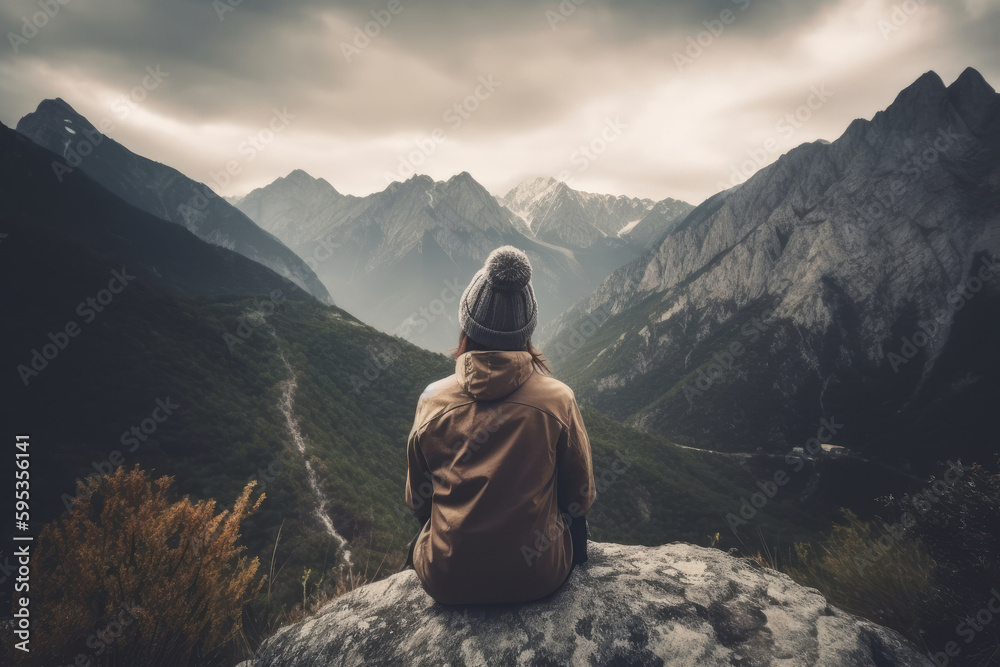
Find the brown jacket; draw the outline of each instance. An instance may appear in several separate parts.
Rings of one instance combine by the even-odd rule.
[[[573,392],[558,380],[534,371],[528,351],[477,351],[464,354],[456,360],[456,374],[427,386],[419,400],[407,447],[408,475],[405,500],[411,511],[425,524],[414,547],[414,568],[427,593],[443,604],[520,602],[544,597],[559,587],[571,571],[573,555],[569,524],[588,512],[596,496],[589,440]]]

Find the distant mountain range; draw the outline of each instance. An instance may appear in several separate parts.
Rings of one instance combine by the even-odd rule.
[[[536,237],[551,243],[572,248],[586,248],[603,238],[620,236],[620,232],[630,227],[644,216],[654,204],[653,200],[584,193],[571,189],[564,183],[551,178],[542,177],[527,181],[513,188],[499,201],[524,220]]]
[[[183,226],[200,238],[215,245],[228,248],[265,266],[293,281],[321,301],[330,302],[329,293],[306,263],[270,234],[262,230],[243,214],[213,192],[207,185],[194,181],[176,170],[138,155],[103,134],[62,99],[44,100],[34,112],[27,115],[17,123],[17,131],[57,155],[49,167],[58,180],[77,170],[130,204],[154,216]]]
[[[991,415],[1000,396],[1000,265],[1000,98],[976,70],[968,69],[948,88],[933,71],[921,77],[871,120],[855,120],[838,140],[800,145],[741,185],[711,197],[683,219],[663,226],[667,234],[646,254],[613,273],[589,298],[564,314],[547,330],[546,350],[582,400],[634,426],[723,450],[787,449],[815,436],[821,419],[833,417],[844,426],[832,441],[903,459],[928,461],[942,452],[988,454],[996,447]]]
[[[595,286],[605,279],[611,272],[640,255],[651,237],[667,230],[671,224],[681,219],[695,207],[687,203],[669,198],[659,202],[647,199],[582,192],[550,177],[524,181],[498,200],[527,224],[536,238],[571,250]]]
[[[534,266],[534,287],[540,303],[540,321],[543,325],[588,293],[614,269],[642,254],[650,228],[664,228],[693,207],[670,199],[655,205],[659,214],[648,225],[643,223],[654,205],[652,201],[577,192],[551,179],[530,180],[500,200],[491,195],[466,172],[440,183],[421,175],[391,185],[384,191],[364,197],[344,196],[326,181],[298,170],[250,193],[236,203],[240,210],[293,249],[315,269],[339,305],[376,326],[431,349],[444,350],[457,345],[457,302],[462,290],[493,248],[506,242],[526,250]],[[629,234],[634,228],[640,233],[635,241]]]
[[[635,229],[659,223],[658,229],[665,231],[670,222],[681,219],[695,207],[685,202],[668,198],[658,202],[652,200],[582,192],[571,188],[565,183],[549,177],[540,177],[520,183],[499,199],[501,203],[524,220],[536,237],[547,242],[576,250],[586,249],[602,241],[622,239],[632,244],[636,244]],[[643,245],[646,239],[643,234],[637,245]],[[654,218],[648,217],[655,207],[657,214]]]

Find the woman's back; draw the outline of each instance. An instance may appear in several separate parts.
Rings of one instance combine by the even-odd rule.
[[[594,489],[589,443],[573,393],[565,384],[535,371],[528,351],[478,351],[462,354],[456,362],[456,374],[430,385],[418,401],[417,415],[408,446],[409,475],[406,501],[420,520],[430,520],[418,539],[413,556],[414,566],[426,590],[438,601],[451,604],[525,601],[552,593],[565,579],[572,567],[573,555],[570,530],[573,521],[580,522],[593,501]]]

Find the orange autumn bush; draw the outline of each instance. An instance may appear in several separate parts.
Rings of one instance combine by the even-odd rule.
[[[244,605],[257,595],[264,580],[254,581],[260,563],[241,554],[246,548],[238,544],[242,522],[259,508],[264,495],[251,502],[252,481],[243,489],[232,509],[216,513],[216,500],[191,501],[187,496],[173,503],[170,498],[171,476],[152,480],[139,468],[127,471],[123,467],[106,477],[88,480],[71,511],[42,530],[32,580],[39,582],[35,596],[38,624],[32,654],[54,664],[177,665],[212,663],[223,645],[240,631]]]

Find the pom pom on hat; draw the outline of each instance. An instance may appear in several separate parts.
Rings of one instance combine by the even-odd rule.
[[[485,271],[488,281],[495,286],[510,289],[519,289],[524,287],[529,283],[532,272],[526,253],[510,245],[500,247],[490,253],[485,263]]]

